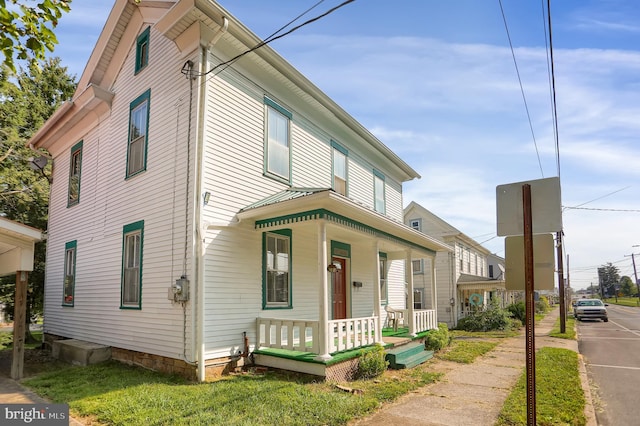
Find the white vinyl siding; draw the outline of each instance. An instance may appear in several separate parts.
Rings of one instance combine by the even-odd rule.
[[[111,112],[104,115],[97,126],[73,137],[69,144],[51,152],[57,164],[70,165],[71,144],[83,139],[81,202],[72,208],[67,208],[69,170],[65,167],[54,167],[49,210],[50,216],[46,270],[44,331],[51,334],[175,358],[193,359],[192,304],[172,304],[167,298],[168,286],[183,274],[183,265],[186,255],[186,269],[191,279],[192,250],[185,250],[185,235],[189,236],[188,244],[191,248],[192,224],[185,219],[192,214],[195,148],[187,143],[188,106],[175,100],[189,94],[189,82],[178,72],[186,59],[179,56],[174,43],[159,35],[151,28],[153,43],[150,63],[156,55],[163,58],[163,67],[147,67],[144,72],[134,76],[135,45],[111,89],[116,94],[111,103]],[[120,309],[123,252],[123,225],[145,219],[142,310]],[[154,105],[149,112],[150,136],[146,172],[138,174],[134,179],[124,179],[127,158],[130,108],[132,99],[149,89],[154,95]],[[74,309],[62,307],[63,293],[65,242],[77,239],[78,254],[76,267]],[[187,157],[189,148],[191,161],[189,185],[187,187]]]

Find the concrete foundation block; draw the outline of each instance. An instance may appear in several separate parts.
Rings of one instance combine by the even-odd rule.
[[[99,344],[73,339],[57,340],[52,343],[52,356],[57,359],[63,361],[76,365],[84,366],[98,363],[106,361],[111,358],[111,347]]]

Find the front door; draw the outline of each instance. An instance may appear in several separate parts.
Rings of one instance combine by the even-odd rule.
[[[332,305],[333,319],[347,319],[347,293],[346,278],[347,274],[346,267],[346,259],[333,257],[332,259],[332,263],[341,265],[340,267],[336,272],[332,273]]]

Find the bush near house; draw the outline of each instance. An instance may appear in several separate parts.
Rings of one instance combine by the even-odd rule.
[[[370,351],[362,351],[362,354],[359,360],[358,369],[356,375],[357,379],[371,379],[380,376],[386,370],[389,363],[385,358],[385,352],[383,346],[378,346]]]
[[[430,330],[425,339],[425,350],[438,351],[449,345],[451,342],[451,337],[449,333],[448,327],[446,323],[438,323],[438,330]]]
[[[492,303],[484,309],[478,310],[459,320],[457,328],[461,330],[470,331],[478,331],[482,332],[498,330],[506,331],[519,328],[521,325],[520,321],[514,319],[509,311],[501,308],[495,303]]]
[[[524,301],[520,301],[510,305],[506,308],[508,312],[512,315],[513,318],[519,320],[522,326],[524,325],[526,316],[526,307]]]

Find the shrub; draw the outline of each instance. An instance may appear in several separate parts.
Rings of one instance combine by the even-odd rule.
[[[369,379],[374,378],[382,374],[387,369],[388,363],[385,358],[385,352],[383,346],[376,346],[365,351],[361,351],[356,378],[361,379]]]
[[[520,301],[510,305],[506,308],[508,312],[512,315],[513,318],[520,321],[520,326],[524,325],[526,317],[526,307],[524,301]]]
[[[429,331],[425,338],[425,349],[433,351],[438,351],[450,344],[451,340],[447,324],[445,323],[438,323],[438,329]]]
[[[483,332],[488,331],[499,330],[504,331],[512,329],[513,324],[510,312],[492,303],[484,310],[478,310],[463,318],[458,323],[458,328],[467,331],[479,331]]]
[[[545,296],[540,296],[538,301],[535,303],[535,307],[536,313],[547,313],[550,309],[550,305],[547,297]]]

